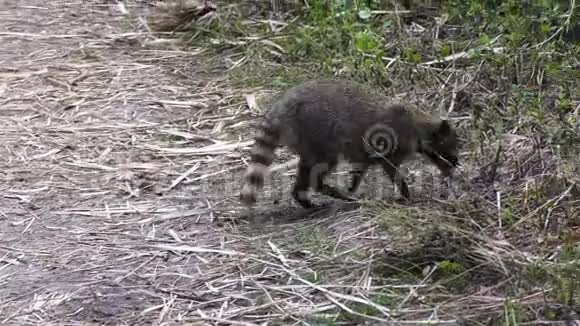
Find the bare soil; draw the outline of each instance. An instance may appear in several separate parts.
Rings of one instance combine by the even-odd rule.
[[[229,247],[211,223],[211,203],[199,184],[208,171],[218,172],[232,164],[217,158],[220,151],[189,155],[187,150],[225,141],[210,130],[228,124],[231,96],[225,88],[220,74],[212,74],[199,65],[192,50],[151,48],[143,44],[152,39],[136,17],[129,19],[114,4],[49,2],[45,1],[2,1],[0,5],[0,158],[0,323],[4,324],[155,323],[180,296],[195,297],[191,283],[201,281],[196,275],[205,271],[189,258],[169,249],[154,249],[158,246],[173,246],[182,243],[219,250]],[[198,167],[182,183],[170,191],[163,190],[196,163]],[[194,132],[182,137],[171,133],[179,125],[191,125]],[[178,147],[185,142],[185,156],[166,150],[164,145]],[[195,130],[209,139],[197,143]],[[209,111],[215,116],[200,123],[196,117],[209,116]],[[184,286],[182,295],[168,289]],[[145,8],[130,8],[131,13],[144,12]]]

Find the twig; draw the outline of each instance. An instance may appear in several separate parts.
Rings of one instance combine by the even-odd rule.
[[[516,222],[511,226],[509,230],[511,230],[520,224],[525,222],[526,221],[530,218],[536,215],[538,212],[547,207],[554,207],[569,194],[572,189],[573,189],[574,185],[569,186],[559,197],[553,198],[547,201],[542,205],[537,208],[527,215]]]
[[[154,248],[169,251],[181,251],[185,252],[206,253],[213,253],[227,255],[232,256],[239,255],[243,255],[243,253],[232,251],[212,249],[203,248],[184,245],[177,246],[167,245],[156,245],[150,247]]]
[[[200,167],[201,163],[199,162],[193,166],[186,171],[177,178],[174,181],[171,185],[164,190],[164,192],[168,192],[180,183],[191,174],[197,170]]]

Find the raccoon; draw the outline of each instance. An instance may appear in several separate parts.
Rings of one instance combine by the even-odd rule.
[[[370,90],[361,84],[346,80],[311,80],[290,88],[273,104],[258,127],[250,157],[251,161],[243,177],[240,200],[247,207],[254,206],[257,200],[257,193],[263,188],[265,173],[274,160],[274,152],[278,147],[285,146],[299,156],[296,177],[292,192],[293,199],[304,208],[315,208],[307,194],[310,188],[324,195],[347,201],[356,200],[352,195],[357,190],[369,167],[376,164],[380,165],[393,183],[397,184],[403,199],[410,200],[409,187],[399,172],[399,166],[417,153],[424,155],[436,166],[445,177],[451,176],[458,165],[458,137],[448,121],[435,118],[425,113],[414,112],[401,104],[387,104],[387,98]],[[350,171],[351,181],[346,193],[325,183],[324,179],[337,165],[340,159],[353,163],[356,167]]]

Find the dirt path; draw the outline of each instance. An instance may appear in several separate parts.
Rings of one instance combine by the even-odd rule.
[[[212,186],[195,180],[209,173],[229,168],[228,162],[215,159],[221,151],[187,153],[193,149],[220,142],[220,130],[229,124],[233,106],[228,102],[232,97],[224,87],[219,75],[211,77],[196,63],[195,50],[163,49],[143,45],[152,39],[136,18],[128,19],[113,5],[66,5],[62,2],[18,1],[18,8],[4,0],[0,5],[0,221],[0,324],[59,324],[73,321],[140,324],[160,321],[180,295],[191,299],[195,295],[180,285],[192,283],[201,270],[199,265],[190,263],[190,255],[155,247],[187,244],[207,248],[227,247],[209,222],[213,217],[207,208],[213,200],[203,188]],[[195,165],[196,169],[171,191],[164,191],[181,175]],[[176,134],[177,126],[191,126],[191,133]],[[179,147],[185,142],[184,153],[173,152],[166,147]],[[233,153],[231,163],[237,163],[234,150],[227,150]],[[179,313],[167,318],[177,321]],[[137,8],[129,8],[131,13],[139,12]]]

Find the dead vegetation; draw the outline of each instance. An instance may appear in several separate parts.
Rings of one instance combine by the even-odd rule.
[[[286,50],[274,40],[259,34],[213,39],[221,53],[207,43],[191,41],[192,48],[173,38],[170,27],[195,28],[193,33],[177,34],[196,41],[214,22],[235,16],[235,7],[212,5],[211,10],[185,8],[177,24],[155,25],[156,7],[137,2],[91,4],[20,1],[17,6],[1,3],[0,30],[0,177],[0,325],[68,324],[321,325],[368,323],[406,325],[442,324],[493,325],[546,324],[579,319],[577,247],[580,206],[580,184],[575,148],[550,143],[526,125],[528,116],[521,114],[518,126],[495,135],[481,126],[497,118],[475,119],[494,111],[494,105],[508,112],[509,102],[517,99],[501,95],[504,84],[485,83],[494,72],[482,64],[460,64],[467,51],[449,54],[446,67],[426,59],[416,66],[394,55],[386,66],[393,71],[389,94],[442,111],[461,126],[466,139],[465,162],[453,199],[443,195],[432,170],[415,165],[408,173],[415,191],[425,195],[410,206],[391,204],[391,185],[378,174],[367,176],[366,200],[356,205],[337,204],[308,217],[295,209],[288,196],[292,157],[282,151],[267,193],[260,200],[263,207],[253,213],[241,210],[237,200],[238,178],[244,167],[252,122],[259,113],[262,95],[271,94],[273,87],[249,87],[256,62],[291,79],[297,71],[307,71],[310,66],[295,63],[296,71],[272,59]],[[287,23],[261,17],[242,26],[266,24],[282,34]],[[568,117],[577,119],[579,101],[575,96]],[[409,76],[420,81],[408,92]],[[256,40],[266,51],[252,53]],[[422,30],[412,23],[413,34]]]

